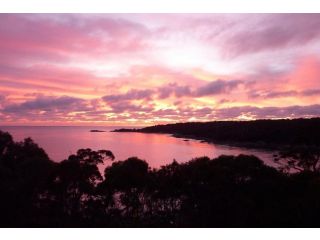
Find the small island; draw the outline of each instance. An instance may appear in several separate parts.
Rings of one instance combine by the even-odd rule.
[[[140,131],[144,128],[141,129],[133,128],[132,129],[126,128],[122,128],[120,129],[116,129],[109,131],[112,132],[142,132]]]
[[[97,130],[93,129],[95,130],[90,130],[90,132],[105,132],[107,131],[101,130]]]

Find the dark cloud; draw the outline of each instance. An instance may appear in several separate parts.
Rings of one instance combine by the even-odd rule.
[[[101,104],[102,100],[87,100],[65,96],[60,97],[44,96],[39,96],[34,99],[18,104],[13,104],[5,106],[1,111],[0,118],[6,121],[14,121],[24,119],[31,121],[72,121],[76,120],[81,121],[125,121],[129,119],[145,120],[148,119],[155,119],[155,121],[168,121],[187,121],[192,118],[205,121],[214,120],[240,119],[246,117],[256,119],[279,118],[320,117],[320,105],[278,107],[263,107],[247,106],[223,108],[218,108],[210,106],[197,108],[191,106],[181,105],[176,105],[166,109],[156,109],[152,103],[144,102],[140,104],[135,104],[128,100],[107,103],[110,109],[101,108]]]
[[[211,95],[215,95],[224,93],[228,93],[235,89],[236,88],[241,84],[242,84],[242,81],[238,80],[232,80],[228,81],[222,80],[215,80],[217,81],[213,81],[203,86],[198,88],[194,94],[195,96],[199,97]]]
[[[40,96],[33,100],[26,101],[20,104],[12,104],[4,107],[2,111],[9,113],[23,113],[36,110],[39,111],[72,111],[77,110],[86,111],[91,109],[87,106],[87,105],[86,101],[82,99],[66,96],[57,97],[49,96]]]
[[[320,95],[320,89],[308,89],[310,90],[306,90],[301,93],[305,96],[309,96]]]
[[[245,117],[256,119],[265,119],[286,118],[315,117],[320,117],[320,105],[315,104],[317,105],[301,106],[275,107],[266,107],[244,106],[238,107],[222,108],[218,109],[213,107],[205,107],[201,108],[185,107],[174,109],[169,109],[157,110],[152,112],[147,116],[150,118],[165,118],[167,117],[175,120],[176,121],[181,120],[186,121],[191,118],[199,119],[203,119],[204,121],[213,120],[224,120],[241,119]]]
[[[237,88],[243,82],[239,80],[233,80],[229,81],[223,80],[217,80],[208,83],[194,90],[192,90],[190,86],[184,85],[182,86],[175,83],[171,83],[167,85],[160,87],[153,89],[155,90],[148,89],[144,90],[132,89],[125,93],[121,94],[106,95],[102,97],[102,100],[108,103],[133,100],[149,100],[153,98],[156,99],[165,99],[171,96],[178,98],[189,96],[194,97],[201,97],[211,95],[216,95],[224,93],[228,93]]]
[[[138,89],[132,89],[126,92],[127,93],[120,94],[106,95],[101,98],[107,103],[114,102],[133,100],[149,100],[153,98],[161,99],[165,99],[173,95],[177,97],[177,98],[185,96],[190,96],[191,94],[191,90],[189,86],[181,86],[175,83],[170,83],[170,84],[160,87],[153,89],[140,90]]]
[[[262,108],[250,106],[235,107],[219,109],[214,111],[214,117],[219,119],[231,119],[238,118],[242,116],[246,116],[251,117],[255,119],[274,118],[284,118],[291,117],[289,118],[308,117],[320,117],[320,105],[316,104],[317,105],[301,106],[275,107],[260,107]]]
[[[102,97],[103,100],[109,103],[110,102],[114,102],[132,100],[137,100],[146,99],[150,99],[153,92],[153,91],[148,89],[144,90],[141,90],[133,89],[127,92],[128,93],[123,94],[107,95]]]
[[[179,116],[179,111],[176,109],[161,109],[159,110],[154,111],[151,113],[155,116],[160,117],[173,117],[175,118],[178,114]]]
[[[260,97],[265,98],[278,98],[289,97],[298,95],[298,93],[299,92],[291,90],[293,91],[273,91],[261,93],[252,93],[251,92],[250,97],[256,98]]]
[[[296,96],[304,96],[306,97],[311,96],[320,95],[320,89],[307,89],[309,90],[297,91],[293,90],[289,91],[277,91],[259,92],[253,91],[255,92],[249,92],[249,97],[254,98],[280,98]]]
[[[179,98],[180,97],[187,96],[191,95],[191,90],[189,86],[181,86],[175,83],[171,83],[166,86],[161,87],[157,89],[158,98],[160,99],[164,99],[169,97],[172,95],[173,95]]]

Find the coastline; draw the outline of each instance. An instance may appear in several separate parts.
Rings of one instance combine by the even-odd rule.
[[[269,119],[265,119],[249,121],[222,121],[200,122],[192,122],[157,125],[141,128],[123,128],[111,130],[113,132],[132,132],[147,133],[168,134],[177,138],[192,139],[214,144],[224,145],[252,149],[257,149],[269,151],[278,151],[290,147],[298,147],[302,146],[306,147],[313,146],[320,146],[320,140],[318,136],[320,135],[320,118],[298,119],[279,119],[275,120]]]
[[[141,131],[141,129],[116,129],[109,132],[115,132],[122,133],[120,132],[131,133],[129,132],[148,134],[165,134],[175,138],[179,138],[187,140],[197,140],[201,142],[211,144],[225,146],[241,148],[253,150],[261,150],[269,152],[276,152],[283,148],[284,147],[288,147],[291,145],[285,144],[273,144],[262,142],[248,142],[226,141],[220,141],[209,139],[211,138],[197,136],[195,135],[189,135],[177,133],[157,132],[149,132]]]

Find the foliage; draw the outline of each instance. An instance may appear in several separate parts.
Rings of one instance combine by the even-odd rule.
[[[133,157],[123,161],[114,162],[106,167],[102,177],[101,168],[105,160],[112,161],[114,157],[111,151],[103,150],[80,149],[77,153],[59,163],[52,162],[44,151],[30,139],[15,143],[8,133],[0,132],[0,225],[11,227],[159,227],[319,227],[320,201],[320,177],[317,150],[310,148],[285,154],[282,160],[291,158],[296,162],[285,165],[289,167],[299,167],[299,172],[287,173],[266,165],[258,157],[245,155],[233,156],[223,156],[213,159],[206,157],[197,158],[185,163],[174,162],[158,169],[151,169],[146,161]]]
[[[309,119],[290,119],[268,120],[240,121],[224,121],[202,122],[191,122],[170,124],[147,127],[140,129],[119,129],[114,131],[123,132],[163,133],[173,134],[178,137],[189,137],[203,139],[215,142],[226,142],[229,144],[243,144],[247,146],[260,147],[277,147],[288,144],[293,145],[299,145],[303,144],[310,145],[320,145],[320,118],[313,118]]]
[[[320,147],[318,146],[294,146],[281,151],[276,155],[274,160],[281,165],[281,170],[288,172],[292,170],[299,171],[306,171],[319,172],[320,170]]]

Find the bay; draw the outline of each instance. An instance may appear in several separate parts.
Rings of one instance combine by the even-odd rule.
[[[65,159],[70,155],[75,153],[79,148],[90,148],[94,150],[104,149],[112,151],[116,157],[115,161],[124,160],[130,157],[134,156],[147,161],[150,167],[156,168],[171,163],[174,159],[178,162],[186,162],[196,157],[207,156],[211,158],[217,157],[221,155],[229,155],[248,154],[257,156],[261,159],[268,165],[274,165],[272,158],[274,152],[268,151],[228,146],[202,142],[198,140],[176,138],[166,134],[151,134],[128,132],[109,132],[117,127],[111,126],[102,127],[74,126],[1,126],[0,130],[9,132],[13,137],[15,141],[20,141],[27,137],[31,137],[38,145],[44,149],[53,161],[59,162]],[[90,130],[99,130],[105,132],[90,132]]]

